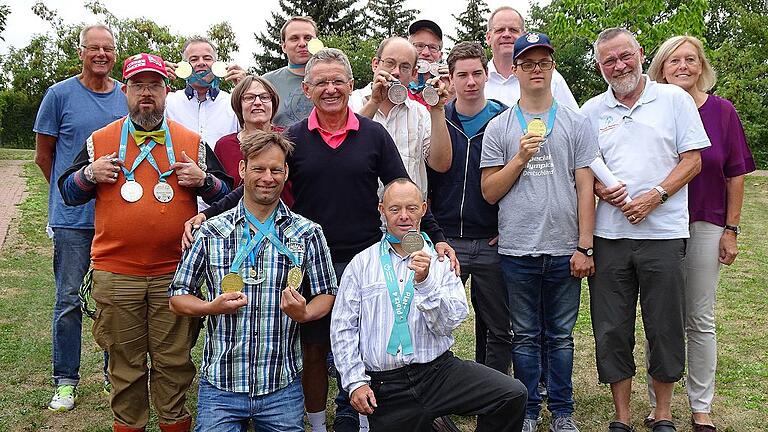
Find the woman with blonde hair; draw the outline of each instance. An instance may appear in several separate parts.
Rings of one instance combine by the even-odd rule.
[[[690,234],[686,254],[686,338],[688,367],[686,387],[692,412],[691,424],[694,432],[716,432],[710,415],[714,392],[715,371],[717,360],[714,307],[720,267],[733,263],[738,253],[737,240],[744,190],[744,175],[755,170],[753,157],[747,145],[743,128],[735,109],[730,101],[708,93],[716,82],[716,75],[705,53],[701,40],[691,36],[675,36],[664,42],[654,57],[648,72],[650,78],[658,82],[677,85],[689,93],[697,105],[704,126],[712,146],[701,152],[702,170],[688,185]],[[655,407],[655,395],[649,386],[650,403]],[[646,424],[652,423],[655,416],[653,410],[646,420]]]

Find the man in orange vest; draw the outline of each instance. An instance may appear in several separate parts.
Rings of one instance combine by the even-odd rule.
[[[174,315],[169,308],[167,290],[181,255],[181,246],[178,241],[184,222],[197,212],[196,196],[200,195],[206,202],[213,202],[224,196],[231,188],[230,180],[213,154],[198,134],[166,118],[164,114],[168,75],[162,59],[152,54],[139,54],[126,59],[123,70],[129,115],[92,133],[73,165],[57,181],[66,205],[81,205],[95,198],[95,234],[91,250],[92,272],[92,294],[97,306],[93,331],[95,341],[110,354],[109,371],[113,386],[110,401],[114,417],[113,430],[119,432],[143,431],[148,420],[150,389],[162,432],[190,431],[191,417],[185,406],[186,392],[196,373],[190,354],[200,329],[199,319]],[[151,360],[151,375],[147,364],[147,354]]]

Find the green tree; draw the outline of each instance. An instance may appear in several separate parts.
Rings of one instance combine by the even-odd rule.
[[[480,42],[484,48],[487,48],[485,37],[487,26],[487,16],[491,11],[484,0],[469,0],[466,9],[460,15],[451,14],[457,20],[458,26],[456,30],[456,37],[447,36],[452,42],[471,41]]]
[[[366,86],[373,78],[373,73],[371,67],[371,61],[375,54],[379,42],[371,38],[361,39],[359,36],[351,34],[342,35],[330,34],[320,35],[326,46],[340,49],[348,56],[352,69],[355,88],[360,88]]]
[[[403,36],[407,35],[408,27],[409,23],[413,21],[418,11],[414,9],[404,9],[402,0],[368,0],[366,9],[371,37],[378,40],[382,40],[389,37],[396,36]]]
[[[209,39],[215,44],[217,48],[218,58],[222,61],[228,62],[232,60],[231,54],[234,52],[239,50],[239,46],[235,38],[235,34],[229,22],[225,21],[220,23],[215,24],[210,27],[207,34]]]
[[[0,40],[6,40],[2,36],[7,24],[7,18],[10,13],[10,8],[8,5],[2,4],[0,6]]]
[[[279,0],[280,12],[271,12],[271,18],[267,23],[267,31],[254,35],[258,45],[262,48],[261,52],[252,54],[256,63],[255,70],[261,74],[277,69],[285,65],[286,58],[281,49],[281,43],[280,29],[289,17],[296,16],[311,16],[318,25],[318,34],[363,34],[362,11],[354,7],[356,0]]]

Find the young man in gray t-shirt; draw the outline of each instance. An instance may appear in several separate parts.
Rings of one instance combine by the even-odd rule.
[[[573,343],[572,332],[578,312],[580,295],[580,278],[593,274],[592,237],[594,218],[593,175],[588,166],[598,155],[597,139],[586,117],[570,107],[556,103],[551,92],[551,81],[554,69],[553,49],[547,35],[528,32],[515,41],[513,72],[520,82],[521,98],[517,104],[491,121],[485,131],[481,160],[483,197],[489,202],[499,204],[499,250],[502,270],[509,294],[511,320],[514,333],[513,346],[514,375],[528,387],[528,401],[523,431],[535,431],[542,399],[537,388],[541,373],[540,351],[542,333],[546,341],[548,369],[548,408],[552,414],[551,431],[578,431],[573,419]]]

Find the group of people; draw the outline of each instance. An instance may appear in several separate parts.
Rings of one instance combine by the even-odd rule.
[[[486,41],[494,56],[489,60],[479,42],[459,42],[443,60],[443,30],[429,19],[412,22],[408,36],[383,39],[371,61],[373,81],[357,91],[347,55],[332,47],[309,53],[318,28],[310,17],[290,17],[281,29],[281,46],[289,65],[261,76],[247,75],[241,67],[229,64],[222,79],[237,83],[231,93],[221,90],[211,68],[218,59],[214,45],[203,37],[186,41],[181,58],[193,67],[185,89],[169,92],[179,64],[144,52],[125,59],[122,83],[109,77],[116,60],[114,36],[106,25],[87,26],[80,34],[81,73],[49,88],[36,119],[37,163],[50,183],[49,224],[53,231],[56,296],[53,324],[53,377],[56,390],[48,408],[62,412],[74,409],[79,379],[81,315],[78,291],[84,278],[96,304],[93,337],[105,352],[105,383],[117,431],[143,431],[148,421],[150,397],[163,432],[189,431],[193,423],[185,398],[196,372],[190,353],[204,324],[205,342],[199,373],[196,431],[231,430],[304,431],[304,413],[313,432],[325,432],[330,368],[338,384],[334,431],[429,431],[449,424],[448,414],[478,415],[477,431],[536,431],[545,399],[552,432],[579,431],[573,416],[573,330],[579,310],[582,278],[588,278],[599,382],[610,384],[615,413],[609,432],[631,431],[630,398],[634,373],[635,313],[639,297],[645,330],[650,412],[643,422],[655,432],[676,431],[671,412],[672,389],[688,365],[687,387],[694,431],[715,431],[711,413],[716,359],[714,304],[720,266],[735,260],[745,175],[755,168],[737,113],[728,101],[708,93],[716,78],[699,39],[688,36],[671,37],[656,52],[647,74],[643,74],[644,51],[631,32],[617,27],[602,31],[593,45],[597,66],[609,88],[579,107],[557,67],[554,46],[546,34],[525,31],[523,15],[511,7],[499,7],[488,18]],[[468,315],[466,280],[475,315],[475,360],[462,360],[452,354],[453,332]],[[618,181],[605,185],[591,167],[599,159]],[[441,64],[437,76],[424,76],[423,61]],[[409,89],[404,100],[391,96],[396,85]]]

